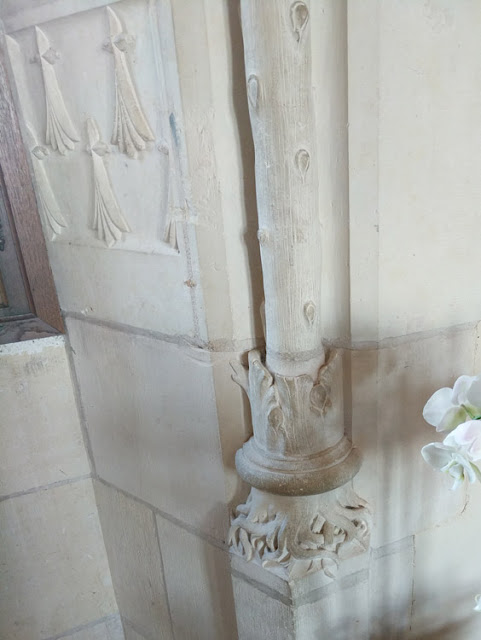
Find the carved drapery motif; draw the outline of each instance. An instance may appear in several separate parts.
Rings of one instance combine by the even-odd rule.
[[[39,27],[35,27],[39,61],[41,66],[44,82],[46,105],[46,144],[51,146],[53,150],[57,150],[63,155],[69,150],[74,150],[75,142],[79,142],[79,137],[68,113],[58,82],[54,67],[59,55],[50,45],[48,38]]]
[[[130,232],[129,227],[123,216],[113,190],[104,162],[103,157],[110,152],[109,146],[101,140],[97,122],[92,118],[88,118],[87,126],[88,145],[85,150],[92,156],[94,183],[94,213],[93,228],[97,233],[97,238],[110,247],[122,237],[122,232]]]
[[[119,18],[111,7],[107,7],[110,30],[110,38],[106,48],[113,53],[115,70],[115,111],[114,126],[111,143],[117,145],[120,151],[131,157],[135,157],[137,152],[146,149],[146,141],[151,141],[155,139],[151,128],[142,109],[129,68],[128,55],[135,42],[133,36],[125,33]]]
[[[89,7],[84,11],[75,11],[67,21],[57,21],[55,16],[65,10],[54,9],[40,25],[11,32],[5,38],[24,122],[29,122],[37,140],[28,139],[43,225],[49,240],[64,244],[169,256],[179,255],[178,225],[185,225],[186,213],[182,163],[179,156],[182,145],[182,126],[175,122],[180,116],[180,102],[175,83],[176,65],[175,48],[169,46],[164,50],[162,43],[173,40],[172,25],[162,19],[166,9],[160,0],[140,0],[136,2],[123,2],[101,9]],[[91,163],[98,180],[89,180],[89,166],[85,166],[86,134],[78,129],[90,114],[102,128],[102,140],[109,144],[111,153],[108,161],[99,162],[95,153]],[[99,94],[107,78],[111,78],[112,98]],[[148,149],[137,162],[126,159],[124,153],[134,158],[144,149]],[[45,113],[37,101],[43,89],[45,97]],[[89,205],[95,199],[97,204],[95,215]],[[92,191],[98,184],[105,185],[101,190]],[[36,63],[38,70],[32,69],[28,63]],[[103,45],[110,53],[99,51]]]
[[[47,147],[38,144],[32,125],[26,123],[26,128],[29,146],[32,158],[32,165],[37,186],[37,191],[39,199],[40,209],[46,228],[48,229],[52,240],[58,235],[67,227],[67,223],[60,209],[43,164],[44,159],[48,156],[49,152]]]

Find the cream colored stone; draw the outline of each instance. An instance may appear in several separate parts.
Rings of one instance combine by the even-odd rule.
[[[287,604],[270,596],[238,577],[233,577],[232,581],[235,596],[238,632],[239,640],[287,640],[291,640],[295,637],[292,608]]]
[[[349,125],[351,174],[355,179],[351,196],[351,236],[354,240],[351,255],[353,312],[352,325],[357,336],[372,339],[377,324],[381,338],[478,321],[481,314],[481,301],[473,293],[473,282],[465,274],[480,271],[481,256],[474,238],[478,236],[481,158],[477,152],[476,141],[481,134],[480,97],[473,89],[472,78],[480,74],[481,45],[476,29],[480,6],[473,0],[455,4],[439,0],[405,3],[394,0],[376,2],[350,2],[349,59],[350,84],[349,89]]]
[[[324,637],[339,640],[370,640],[369,627],[369,584],[365,571],[360,578],[354,575],[354,581],[342,584],[320,599],[301,606],[295,611],[295,640],[317,640]],[[312,598],[316,597],[314,592]]]
[[[133,628],[128,622],[124,620],[124,624],[125,640],[146,640],[145,637],[136,632]]]
[[[82,398],[97,471],[101,477],[181,520],[223,538],[228,522],[211,365],[207,352],[182,347],[152,338],[128,334],[69,318],[67,326],[74,351]]]
[[[115,600],[91,481],[86,480],[6,500],[0,503],[0,550],[1,558],[0,637],[10,640],[40,639],[58,635],[78,626],[118,612]]]
[[[364,460],[361,470],[354,481],[354,488],[373,506],[374,522],[372,545],[378,547],[406,537],[424,529],[443,523],[461,512],[465,501],[463,490],[454,493],[449,491],[451,483],[445,475],[436,472],[426,464],[420,453],[422,446],[433,441],[440,441],[444,438],[422,419],[422,411],[425,403],[435,390],[453,384],[457,377],[464,373],[474,373],[475,329],[449,331],[432,337],[415,339],[375,351],[352,352],[353,439],[363,452]]]
[[[2,414],[0,424],[0,496],[14,493],[88,474],[90,470],[82,435],[66,352],[64,338],[46,338],[40,340],[23,342],[19,345],[7,345],[0,347],[0,402]]]
[[[414,548],[414,539],[410,537],[372,551],[369,584],[369,598],[370,640],[387,640],[405,637],[408,632],[411,623],[413,580]]]
[[[97,481],[94,486],[117,602],[121,613],[135,625],[145,630],[147,636],[161,640],[172,640],[171,625],[163,577],[162,563],[156,530],[155,517],[152,511],[143,505],[125,496],[118,491]]]
[[[229,567],[229,554],[161,517],[157,517],[158,528],[174,634],[176,640],[234,640],[236,636],[235,614]]]
[[[196,332],[195,323],[191,305],[191,289],[184,283],[191,276],[183,269],[177,256],[151,256],[132,252],[128,253],[112,250],[72,246],[55,243],[49,250],[49,255],[62,309],[87,316],[129,325],[168,334],[194,337]],[[162,296],[158,295],[159,282],[162,282]]]
[[[238,503],[242,498],[242,493],[244,485],[235,468],[235,453],[252,434],[251,414],[247,398],[240,387],[233,383],[232,377],[233,373],[231,362],[240,362],[245,360],[245,354],[228,352],[212,352],[211,357],[220,440],[225,478],[226,494],[226,502]]]
[[[379,262],[379,217],[378,203],[379,195],[378,146],[379,108],[379,0],[363,0],[363,2],[347,1],[348,36],[348,77],[349,145],[349,210],[350,324],[351,336],[354,341],[378,340],[379,292],[378,276]]]
[[[118,614],[116,616],[108,620],[99,623],[86,629],[79,631],[65,637],[65,640],[127,640],[123,629],[121,620]]]
[[[175,42],[184,120],[187,168],[189,180],[191,213],[196,223],[196,237],[203,298],[209,340],[243,340],[262,335],[259,308],[263,295],[257,234],[257,216],[254,185],[253,148],[245,99],[240,18],[238,11],[232,3],[204,0],[193,3],[182,0],[171,0],[175,31]]]
[[[145,336],[131,335],[70,318],[67,323],[72,344],[89,433],[98,474],[106,480],[186,522],[220,537],[224,535],[227,524],[222,463],[218,434],[215,399],[209,355],[203,351],[182,347]]]
[[[322,253],[321,288],[321,308],[322,336],[328,340],[348,339],[350,332],[349,302],[350,298],[349,257],[349,244],[355,240],[350,235],[350,219],[348,137],[352,134],[345,125],[348,121],[348,92],[347,73],[348,37],[346,13],[346,2],[335,0],[312,0],[308,3],[310,12],[312,63],[313,106],[316,125],[316,151],[321,160],[318,164],[316,178],[319,182],[319,199],[318,210],[322,226],[322,245],[316,249]]]
[[[480,623],[479,614],[473,611],[475,594],[480,592],[481,577],[480,572],[479,534],[481,522],[479,506],[481,499],[481,487],[475,484],[471,490],[470,502],[462,515],[444,526],[422,532],[415,536],[415,553],[413,607],[410,639],[430,636],[442,639],[476,640],[479,636]]]

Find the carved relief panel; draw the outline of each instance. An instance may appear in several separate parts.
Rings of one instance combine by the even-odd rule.
[[[177,122],[165,74],[172,62],[166,52],[164,28],[157,2],[150,0],[124,0],[26,27],[7,35],[6,42],[24,121],[26,143],[31,153],[33,170],[47,238],[53,242],[104,249],[118,249],[150,254],[178,255],[177,220],[181,218],[183,206],[180,185]]]

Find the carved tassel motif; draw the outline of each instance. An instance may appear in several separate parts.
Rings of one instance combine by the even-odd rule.
[[[46,144],[51,146],[53,150],[57,150],[63,155],[69,150],[74,150],[75,143],[79,141],[79,137],[67,111],[65,103],[59,87],[54,65],[59,56],[58,52],[51,48],[49,40],[43,31],[35,26],[39,60],[41,65],[44,82],[46,101]]]
[[[131,232],[129,227],[123,216],[116,198],[104,163],[103,156],[110,152],[108,145],[101,140],[97,122],[92,118],[88,118],[87,125],[88,146],[85,148],[92,158],[94,178],[94,215],[93,228],[97,233],[97,237],[109,247],[113,246],[122,236],[122,232]]]
[[[43,165],[43,161],[47,156],[49,152],[47,147],[38,144],[32,126],[27,124],[28,141],[32,157],[32,164],[35,178],[37,185],[37,192],[39,199],[41,212],[43,216],[45,225],[49,231],[51,240],[54,240],[68,225],[60,209]]]
[[[146,149],[146,141],[154,141],[154,135],[143,111],[139,101],[129,68],[128,59],[128,53],[134,43],[134,38],[125,33],[117,15],[112,8],[107,7],[110,30],[110,38],[107,48],[114,54],[116,104],[115,109],[114,128],[111,142],[130,157],[135,157],[136,152]]]

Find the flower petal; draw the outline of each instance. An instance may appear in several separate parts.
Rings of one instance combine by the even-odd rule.
[[[451,491],[455,491],[463,484],[464,478],[465,477],[456,477],[453,484],[451,488]]]
[[[476,461],[481,459],[481,420],[469,420],[459,425],[444,439],[443,444],[451,447],[462,448],[463,452],[470,461]]]
[[[475,605],[474,610],[475,611],[481,612],[481,594],[479,594],[475,596],[476,607]]]
[[[452,406],[445,414],[437,426],[436,430],[439,432],[451,431],[461,424],[465,422],[470,417],[464,408],[460,406]]]
[[[469,389],[473,382],[476,378],[476,376],[461,375],[456,381],[453,388],[452,393],[452,404],[464,404],[467,400],[466,396]]]
[[[466,403],[476,416],[481,414],[481,376],[476,376],[471,383],[467,391],[466,396]]]
[[[481,471],[478,466],[472,463],[471,464],[471,465],[478,481],[481,482]]]
[[[421,449],[421,453],[425,461],[437,470],[441,470],[451,462],[454,450],[452,448],[437,442],[426,445]]]
[[[446,413],[453,405],[452,399],[453,391],[449,388],[442,388],[434,393],[427,402],[423,410],[423,416],[426,421],[433,426],[437,427]]]

